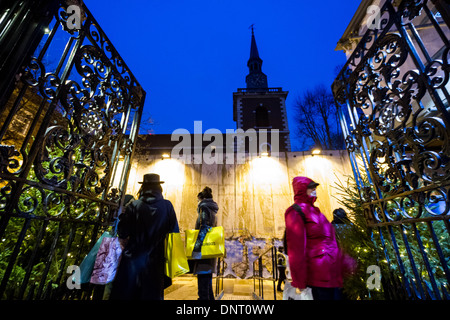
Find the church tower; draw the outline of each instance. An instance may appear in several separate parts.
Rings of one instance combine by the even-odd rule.
[[[258,131],[262,129],[266,129],[270,140],[270,130],[279,129],[279,152],[290,151],[290,141],[285,101],[289,91],[285,91],[280,87],[268,87],[267,77],[262,71],[262,65],[263,61],[259,55],[253,28],[252,25],[252,30],[250,50],[250,57],[247,64],[249,72],[245,79],[246,83],[246,88],[238,88],[237,92],[233,92],[233,119],[237,125],[237,129],[244,129],[242,130],[254,129]],[[269,150],[271,141],[269,141]]]

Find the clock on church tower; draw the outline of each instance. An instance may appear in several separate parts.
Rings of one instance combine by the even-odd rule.
[[[257,130],[266,129],[268,133],[268,137],[270,137],[270,130],[279,129],[279,152],[290,151],[290,140],[285,102],[288,92],[279,87],[271,88],[268,87],[267,77],[262,71],[262,60],[259,56],[254,33],[252,25],[252,30],[250,52],[250,57],[247,63],[249,72],[245,79],[246,83],[246,88],[239,88],[233,94],[233,118],[237,125],[237,129],[242,129],[244,130],[253,129]],[[269,148],[271,143],[269,140]]]

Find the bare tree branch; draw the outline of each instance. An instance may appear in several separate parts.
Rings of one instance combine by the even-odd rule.
[[[302,143],[303,148],[318,147],[322,149],[343,149],[343,139],[338,121],[337,111],[331,91],[323,85],[319,85],[311,90],[307,89],[302,95],[297,98],[294,107],[296,113],[294,117],[297,122],[298,126],[297,136]]]

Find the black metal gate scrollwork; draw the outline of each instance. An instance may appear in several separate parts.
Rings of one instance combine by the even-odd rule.
[[[118,215],[126,187],[145,97],[144,91],[86,7],[76,1],[34,0],[28,1],[3,1],[0,8],[0,165],[0,299],[48,299],[91,298],[90,293],[82,295],[80,290],[70,290],[66,285],[68,266],[79,264],[101,234]],[[67,9],[69,5],[76,5],[80,12],[80,25],[78,29],[68,22],[73,16]]]
[[[384,288],[388,299],[450,299],[450,247],[450,110],[449,105],[450,75],[450,5],[444,1],[406,0],[392,2],[387,0],[381,8],[379,29],[368,29],[361,39],[333,84],[333,91],[352,164],[354,174],[364,205],[365,216],[373,232],[373,237],[385,258],[379,262],[384,271],[383,276],[395,289]]]

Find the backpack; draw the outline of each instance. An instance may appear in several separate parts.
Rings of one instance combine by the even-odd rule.
[[[305,215],[301,209],[301,207],[297,204],[295,204],[291,206],[296,212],[298,212],[302,219],[304,223],[305,225],[306,223],[306,219]],[[286,228],[285,228],[283,236],[283,244],[286,254],[288,253],[288,249],[286,235]]]

